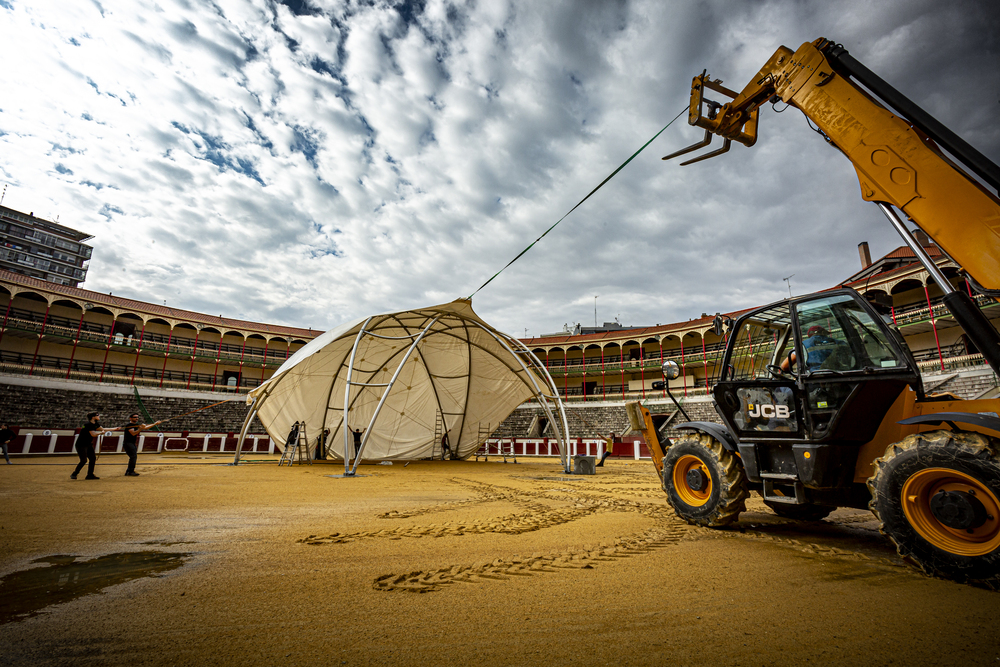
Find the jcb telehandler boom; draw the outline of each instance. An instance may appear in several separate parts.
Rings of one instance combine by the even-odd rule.
[[[737,520],[751,489],[782,517],[819,520],[839,506],[871,508],[900,553],[929,573],[1000,587],[1000,399],[959,400],[952,396],[925,396],[917,363],[900,335],[853,289],[839,289],[788,299],[745,313],[731,325],[719,376],[711,391],[721,423],[690,422],[677,426],[695,433],[660,444],[645,407],[629,405],[633,426],[646,433],[667,498],[679,516],[699,525],[722,526]],[[664,158],[669,159],[709,144],[716,133],[724,138],[724,148],[684,163],[691,164],[728,151],[733,140],[750,147],[756,142],[760,106],[780,100],[801,110],[830,143],[850,159],[857,172],[863,198],[877,204],[944,293],[944,302],[995,372],[1000,374],[1000,335],[969,296],[952,285],[895,213],[899,209],[945,251],[979,293],[1000,296],[1000,199],[988,188],[1000,188],[1000,168],[856,61],[839,45],[821,38],[796,50],[781,47],[739,94],[703,73],[693,81],[688,123],[705,129],[705,140]],[[724,104],[709,99],[710,90],[732,99]],[[677,372],[665,363],[665,376]]]

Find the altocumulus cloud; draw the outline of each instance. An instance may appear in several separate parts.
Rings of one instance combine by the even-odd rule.
[[[10,185],[5,202],[95,234],[96,249],[86,287],[213,313],[318,328],[375,312],[465,297],[535,238],[686,105],[690,78],[704,69],[741,88],[781,43],[793,47],[822,35],[840,41],[856,56],[995,160],[999,157],[997,11],[983,2],[709,2],[367,2],[231,0],[209,3],[123,1],[94,3],[0,1],[0,39],[5,45],[5,66],[0,73],[0,179]],[[476,310],[499,327],[519,335],[555,330],[564,322],[593,320],[593,295],[599,295],[599,319],[649,325],[762,303],[782,296],[789,273],[797,292],[828,287],[854,271],[857,242],[868,239],[877,254],[898,245],[876,210],[861,201],[850,163],[818,139],[794,110],[782,117],[765,108],[758,146],[684,169],[658,158],[698,138],[682,120],[475,299]]]

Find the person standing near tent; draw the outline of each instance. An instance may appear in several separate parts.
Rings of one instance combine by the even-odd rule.
[[[79,464],[71,475],[71,479],[75,479],[85,464],[89,464],[86,479],[100,479],[93,474],[96,463],[95,441],[97,436],[108,432],[119,431],[119,428],[105,429],[100,426],[100,413],[92,412],[87,414],[87,420],[81,428],[75,444],[75,448],[80,460]]]
[[[129,416],[129,422],[120,428],[124,431],[123,443],[123,447],[129,458],[128,465],[125,476],[140,476],[135,470],[137,459],[138,436],[143,431],[158,425],[162,422],[158,421],[150,425],[139,423],[139,417],[138,413],[134,413]]]
[[[15,437],[15,433],[9,428],[8,423],[0,423],[1,428],[0,431],[0,446],[2,446],[3,454],[7,464],[11,464],[8,451],[8,447]]]
[[[286,449],[290,447],[294,448],[297,446],[300,426],[298,421],[295,421],[292,426],[287,437],[285,443]]]
[[[352,429],[354,445],[354,449],[353,458],[357,458],[361,448],[362,436],[365,430],[363,429]]]
[[[325,428],[317,438],[317,445],[315,457],[315,460],[326,460],[327,448],[327,440],[330,433],[330,428]]]
[[[453,457],[453,453],[449,441],[448,432],[445,432],[442,437],[441,441],[442,453],[442,460],[451,460]]]
[[[601,458],[599,463],[596,464],[597,467],[603,467],[605,461],[612,453],[616,437],[614,432],[610,432],[609,436],[603,438],[606,444],[605,450]]]

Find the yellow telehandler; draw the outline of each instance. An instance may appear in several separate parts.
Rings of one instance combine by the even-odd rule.
[[[843,288],[778,301],[743,314],[733,322],[716,321],[717,334],[727,330],[727,346],[711,392],[721,423],[687,422],[675,427],[691,434],[660,442],[647,409],[636,402],[627,406],[633,427],[644,432],[669,502],[680,517],[699,526],[724,526],[736,521],[751,490],[780,516],[818,521],[838,507],[870,508],[901,555],[928,573],[1000,589],[1000,399],[967,400],[925,394],[916,361],[899,333],[859,292]],[[703,73],[692,81],[689,123],[705,130],[704,140],[664,158],[671,159],[708,145],[716,134],[724,138],[723,148],[682,163],[692,164],[728,151],[733,140],[751,147],[756,141],[760,106],[780,101],[801,110],[828,143],[842,152],[857,170],[862,197],[878,206],[944,293],[943,301],[996,374],[1000,372],[1000,335],[968,294],[950,283],[900,218],[897,209],[931,237],[960,268],[970,288],[989,297],[1000,297],[1000,168],[850,56],[843,46],[822,38],[794,50],[782,46],[739,94]],[[679,371],[667,361],[663,370],[668,379]],[[730,98],[725,104],[708,98],[714,93]]]

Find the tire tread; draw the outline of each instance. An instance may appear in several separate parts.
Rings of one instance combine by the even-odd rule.
[[[926,458],[929,462],[934,453],[947,452],[947,457],[956,460],[975,460],[995,469],[1000,475],[1000,439],[969,431],[953,431],[942,429],[910,435],[887,447],[885,454],[873,462],[874,473],[866,482],[871,495],[869,508],[878,521],[880,533],[890,538],[902,558],[930,576],[937,576],[973,584],[994,590],[1000,590],[1000,568],[994,567],[992,572],[982,572],[958,562],[958,556],[948,560],[946,552],[933,548],[918,535],[915,542],[910,542],[888,525],[879,508],[883,501],[878,488],[887,481],[882,478],[892,472],[894,462],[901,456],[914,450],[918,460]]]

